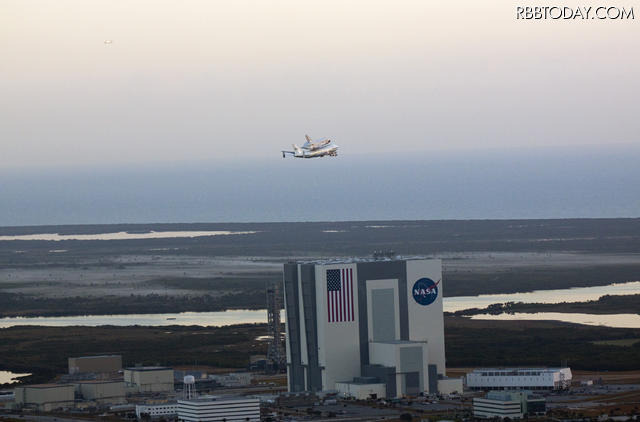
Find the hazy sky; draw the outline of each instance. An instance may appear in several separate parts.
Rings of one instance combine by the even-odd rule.
[[[80,164],[105,165],[230,161],[244,156],[254,160],[281,160],[278,150],[303,141],[303,134],[332,137],[341,147],[341,160],[364,149],[374,152],[456,150],[550,146],[639,144],[640,16],[631,21],[517,21],[514,1],[445,0],[441,1],[305,0],[114,1],[64,0],[48,1],[0,0],[0,168],[69,167]],[[639,0],[622,0],[616,5],[635,8],[640,15]],[[601,3],[584,1],[574,6]]]

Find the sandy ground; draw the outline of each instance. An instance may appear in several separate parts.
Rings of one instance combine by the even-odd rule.
[[[0,269],[0,289],[6,292],[19,293],[49,297],[61,297],[119,295],[127,296],[131,294],[141,295],[152,294],[175,295],[195,295],[195,290],[170,289],[148,283],[152,279],[169,278],[262,277],[281,278],[281,264],[263,260],[259,257],[217,258],[185,256],[127,255],[95,262],[85,262],[73,267],[65,266],[51,266],[43,268]]]
[[[173,295],[195,295],[197,291],[186,289],[175,289],[154,285],[150,280],[162,278],[177,278],[254,277],[278,280],[281,276],[282,263],[292,258],[238,257],[230,258],[172,255],[128,255],[102,258],[98,261],[74,262],[73,266],[68,264],[56,265],[56,257],[65,252],[50,252],[51,260],[46,266],[5,269],[0,269],[0,290],[7,292],[49,297],[61,297],[119,295],[123,296],[152,294]],[[508,271],[526,268],[560,268],[583,267],[595,265],[640,264],[640,254],[589,254],[567,253],[483,253],[450,253],[438,255],[442,260],[445,272],[467,272],[486,273]]]
[[[582,267],[597,265],[611,265],[634,264],[640,263],[640,254],[586,254],[563,252],[540,253],[534,252],[530,253],[506,252],[475,252],[473,253],[454,253],[438,255],[443,261],[443,269],[450,271],[464,271],[487,272],[505,271],[512,269],[537,267],[538,268],[559,268]]]

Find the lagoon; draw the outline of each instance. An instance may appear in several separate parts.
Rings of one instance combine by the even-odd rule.
[[[0,318],[0,328],[28,325],[51,326],[99,326],[103,325],[122,326],[169,326],[173,325],[188,326],[192,325],[205,326],[224,326],[251,323],[266,323],[267,317],[266,310],[231,310],[216,312],[192,312],[153,314],[91,315],[80,316]],[[525,293],[485,295],[444,298],[444,311],[451,312],[473,308],[484,308],[493,304],[509,302],[544,303],[579,302],[597,299],[603,295],[623,295],[640,294],[640,281],[624,283],[616,283],[604,286],[563,289],[543,290]],[[614,327],[640,328],[640,315],[629,314],[603,315],[556,313],[540,313],[536,314],[524,313],[522,314],[475,315],[473,319],[510,319],[514,320],[527,319],[549,319],[593,325],[602,325]],[[281,315],[284,319],[284,310]]]

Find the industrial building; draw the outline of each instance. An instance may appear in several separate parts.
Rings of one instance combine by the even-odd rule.
[[[119,380],[93,380],[91,381],[81,381],[75,383],[76,389],[76,393],[81,396],[84,400],[93,401],[99,404],[121,404],[126,402],[124,382]]]
[[[494,368],[476,369],[466,375],[466,384],[469,389],[476,390],[516,390],[520,389],[529,390],[557,390],[568,389],[571,384],[572,376],[570,368],[566,367],[564,368],[502,368],[498,369]]]
[[[119,355],[102,355],[102,356],[68,357],[68,374],[94,373],[112,373],[122,370],[122,357]]]
[[[75,386],[72,384],[40,384],[17,387],[14,390],[14,403],[17,408],[29,408],[38,411],[50,411],[61,408],[73,407],[75,398]]]
[[[252,378],[252,374],[248,372],[240,372],[238,373],[232,373],[213,375],[209,375],[209,379],[215,381],[219,385],[225,387],[242,387],[250,385]]]
[[[485,419],[500,418],[520,419],[526,416],[543,415],[546,410],[546,400],[542,397],[535,396],[528,392],[516,392],[492,391],[487,394],[485,398],[473,398],[473,414],[475,418]]]
[[[177,416],[177,412],[178,406],[176,402],[172,402],[168,403],[154,404],[135,405],[136,416],[138,420],[145,418],[143,417],[156,418],[165,418],[163,419],[171,418]]]
[[[368,391],[372,394],[392,398],[418,394],[424,392],[437,393],[439,380],[445,375],[445,360],[441,261],[436,259],[409,258],[404,259],[386,258],[332,260],[328,261],[294,262],[284,265],[284,277],[286,317],[286,346],[288,390],[292,392],[338,390],[345,394],[361,395]],[[384,395],[380,386],[384,384]]]
[[[128,392],[141,393],[166,392],[174,392],[174,376],[172,368],[162,367],[151,367],[138,367],[126,368],[124,371],[124,377],[125,387]]]
[[[260,402],[258,398],[238,397],[208,396],[202,396],[197,398],[186,400],[178,400],[178,407],[177,412],[179,421],[194,422],[223,421],[229,422],[238,421],[260,422]]]

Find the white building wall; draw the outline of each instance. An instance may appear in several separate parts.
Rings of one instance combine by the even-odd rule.
[[[437,385],[439,394],[444,394],[463,393],[463,378],[446,378],[444,379],[439,379]]]
[[[125,387],[140,392],[152,392],[173,391],[174,387],[174,378],[173,369],[167,368],[150,369],[136,368],[128,368],[124,370],[124,375]]]
[[[216,397],[209,400],[202,398],[194,400],[178,400],[178,405],[177,414],[180,421],[194,422],[225,421],[230,422],[241,421],[260,422],[260,403],[259,399],[247,398],[228,399],[221,397]]]
[[[319,359],[319,366],[325,368],[322,372],[323,390],[335,389],[335,382],[350,380],[360,375],[360,356],[358,312],[357,277],[357,264],[337,264],[335,265],[316,265],[315,269],[316,285],[316,299]],[[326,271],[332,269],[342,269],[344,268],[353,270],[354,321],[336,322],[328,323],[327,310],[327,292]]]
[[[523,417],[521,402],[512,401],[494,400],[483,398],[473,398],[473,411],[474,417],[484,419],[497,417],[502,419],[506,418],[515,419],[519,419]]]
[[[352,397],[359,400],[366,400],[374,393],[378,398],[382,398],[386,397],[386,385],[382,383],[367,384],[345,383],[336,383],[336,388],[341,395],[345,397]]]
[[[432,260],[407,260],[407,294],[409,321],[409,340],[422,342],[426,341],[428,345],[429,364],[437,364],[437,371],[440,375],[445,373],[444,322],[443,317],[443,298],[442,265],[439,259]],[[414,300],[413,293],[413,286],[417,280],[424,277],[429,278],[437,283],[438,294],[436,300],[428,305],[421,305]]]
[[[467,374],[467,387],[472,388],[501,389],[536,388],[559,389],[570,384],[572,377],[570,368],[558,368],[554,369],[544,368],[538,368],[496,369],[488,368],[486,369],[479,369]]]
[[[142,414],[147,414],[153,417],[163,417],[172,416],[177,414],[177,403],[170,403],[166,404],[162,404],[140,405],[136,405],[136,416],[138,419],[142,419]]]

